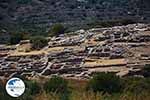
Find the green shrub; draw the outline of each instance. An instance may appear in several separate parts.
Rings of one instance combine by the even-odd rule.
[[[149,64],[145,65],[145,66],[142,71],[143,76],[146,77],[150,77],[150,64]]]
[[[35,81],[26,81],[26,89],[28,90],[29,94],[34,95],[38,94],[39,92],[40,94],[41,89],[40,85]]]
[[[44,86],[44,90],[48,93],[51,92],[60,93],[64,93],[68,91],[68,82],[64,79],[60,77],[55,76],[54,75],[51,79],[46,82]]]
[[[40,49],[46,46],[47,44],[48,46],[48,41],[45,37],[39,36],[34,36],[36,37],[32,37],[30,40],[32,44],[32,48],[35,49]]]
[[[97,20],[87,24],[89,28],[96,27],[101,27],[99,28],[104,27],[110,27],[124,25],[133,24],[137,22],[131,19],[121,19],[119,20],[115,20],[101,21],[97,21]]]
[[[110,93],[120,92],[121,91],[123,87],[122,88],[122,83],[120,78],[112,73],[98,73],[94,75],[92,79],[90,79],[88,85],[88,89],[89,89],[95,92],[99,92]]]
[[[51,36],[57,36],[61,34],[64,34],[65,30],[64,26],[61,24],[54,24],[51,28],[49,34]]]
[[[23,37],[23,34],[19,33],[15,33],[11,34],[9,43],[12,44],[18,44],[21,40],[25,39]]]
[[[126,92],[130,92],[135,94],[139,94],[137,93],[144,91],[149,91],[150,93],[150,79],[142,78],[134,77],[130,77],[132,78],[127,78],[125,84],[126,82],[125,91]]]

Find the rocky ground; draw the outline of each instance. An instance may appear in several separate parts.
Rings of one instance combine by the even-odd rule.
[[[55,37],[49,37],[49,45],[38,51],[29,51],[19,49],[25,47],[30,47],[30,41],[27,40],[17,45],[12,46],[0,45],[0,74],[1,78],[7,78],[20,75],[26,77],[30,77],[41,76],[48,77],[52,75],[59,75],[66,78],[85,79],[89,79],[93,73],[98,72],[113,72],[122,77],[133,75],[131,76],[142,76],[141,70],[145,65],[150,64],[150,25],[146,24],[132,24],[125,26],[118,26],[107,28],[95,28],[88,30],[80,30]]]

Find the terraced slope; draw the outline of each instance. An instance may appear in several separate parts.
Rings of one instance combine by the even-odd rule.
[[[26,29],[38,27],[42,28],[46,28],[50,26],[54,23],[62,23],[66,25],[71,27],[71,26],[75,27],[78,26],[85,25],[94,21],[101,20],[110,20],[123,19],[127,18],[129,19],[133,19],[137,21],[150,21],[150,1],[148,0],[0,0],[0,27],[5,28],[13,29],[17,29],[18,28],[23,30]]]

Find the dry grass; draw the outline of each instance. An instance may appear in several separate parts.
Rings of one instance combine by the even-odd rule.
[[[54,93],[52,94],[48,94],[44,92],[40,93],[39,95],[35,96],[34,100],[59,100],[59,96],[58,95]]]
[[[49,52],[53,52],[56,51],[54,52],[58,51],[59,51],[59,52],[64,50],[64,47],[51,47],[53,48],[48,48],[47,51]]]
[[[101,94],[95,94],[92,92],[74,92],[76,93],[72,93],[70,97],[70,100],[103,100],[103,95]]]
[[[55,47],[49,48],[45,51],[50,52],[62,52],[65,48],[72,49],[76,51],[79,51],[83,49],[79,46],[61,46],[63,47],[59,46],[61,47]]]
[[[147,92],[145,92],[139,91],[139,94],[126,93],[122,94],[119,98],[119,100],[150,100],[150,94]]]
[[[69,95],[68,100],[150,100],[150,96],[149,92],[139,91],[141,93],[137,94],[134,94],[129,92],[127,93],[121,93],[109,95],[110,94],[95,93],[91,91],[86,91],[86,89],[87,81],[83,80],[79,80],[72,79],[68,80],[69,84],[68,83],[71,93]],[[59,95],[55,93],[49,93],[49,94],[43,91],[41,93],[33,97],[33,100],[61,100]]]
[[[36,55],[40,55],[46,53],[42,51],[32,51],[30,52],[14,52],[9,55],[10,56],[25,56]]]
[[[122,65],[126,64],[126,63],[125,59],[113,59],[109,60],[97,59],[86,59],[89,61],[86,61],[84,65],[85,67],[88,66],[86,67],[91,66],[104,66],[117,65]]]
[[[110,95],[106,94],[104,95],[101,93],[95,93],[86,91],[82,92],[76,92],[78,91],[71,93],[69,96],[69,100],[150,100],[150,94],[147,92],[140,93],[135,95],[136,94],[129,93],[125,93],[117,95]],[[44,92],[40,94],[36,96],[35,96],[34,100],[60,100],[59,96],[58,95],[54,93],[52,94],[48,94]]]
[[[31,51],[31,47],[32,48],[30,43],[26,43],[28,44],[22,44],[17,47],[17,51],[20,52],[27,52]]]
[[[28,56],[33,55],[37,55],[46,54],[50,52],[60,52],[64,51],[65,48],[72,49],[75,51],[80,51],[83,49],[78,46],[70,46],[58,47],[54,47],[46,49],[42,49],[37,51],[33,51],[29,50],[29,52],[26,52],[23,50],[30,49],[30,47],[26,47],[25,45],[24,47],[20,46],[22,47],[18,47],[16,51],[11,52],[9,56],[26,56],[30,55]]]

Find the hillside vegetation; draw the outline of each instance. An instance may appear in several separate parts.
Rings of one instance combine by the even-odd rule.
[[[47,30],[52,24],[57,23],[61,23],[65,25],[66,26],[71,28],[71,30],[78,28],[86,27],[93,22],[102,21],[126,19],[131,19],[135,21],[150,22],[149,15],[148,11],[149,12],[150,8],[149,3],[150,5],[149,0],[12,0],[14,1],[8,0],[1,0],[0,3],[0,27],[1,29],[5,29],[8,31],[23,31],[37,34],[37,32],[40,33],[47,31]]]
[[[64,79],[60,77],[56,76],[53,77],[49,79],[45,79],[41,78],[41,81],[36,81],[26,80],[25,82],[26,86],[26,90],[24,94],[20,97],[19,96],[18,100],[78,100],[76,99],[81,100],[149,100],[150,98],[149,91],[150,93],[150,79],[148,78],[129,77],[125,78],[120,78],[111,73],[97,73],[99,74],[95,74],[92,79],[88,80],[80,80]],[[3,86],[2,82],[1,81],[0,90],[0,99],[3,100],[15,100],[15,98],[12,98],[7,95]],[[139,92],[140,90],[140,94]]]

